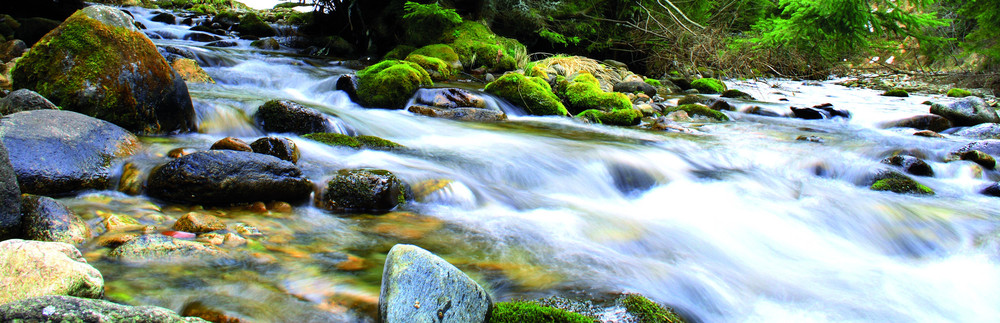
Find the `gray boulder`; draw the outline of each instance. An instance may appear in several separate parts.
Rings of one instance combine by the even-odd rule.
[[[452,108],[448,109],[421,105],[415,105],[408,107],[407,111],[416,114],[431,117],[463,121],[471,121],[490,122],[507,120],[507,116],[503,111],[483,108]]]
[[[0,283],[3,287],[3,293],[0,293],[0,304],[32,297],[46,295],[65,295],[92,298],[102,297],[104,282],[101,273],[87,263],[78,249],[66,243],[33,241],[16,239],[0,241]]]
[[[87,241],[91,236],[91,231],[88,225],[77,215],[67,207],[57,200],[48,197],[26,194],[22,198],[22,208],[23,216],[22,220],[23,238],[32,240],[43,241],[63,242],[73,244],[81,244]]]
[[[89,189],[108,189],[112,186],[113,163],[116,159],[133,154],[138,145],[138,140],[133,134],[111,123],[74,112],[57,110],[37,110],[15,113],[0,120],[0,138],[6,146],[22,193],[45,195],[54,195],[67,194]]]
[[[950,120],[956,126],[971,126],[984,123],[1000,123],[1000,117],[993,108],[988,106],[981,98],[975,97],[967,97],[946,105],[938,103],[932,104],[930,111],[931,113],[942,116]]]
[[[479,285],[458,269],[443,259],[421,248],[412,245],[398,244],[393,247],[387,256],[383,272],[379,301],[379,320],[384,323],[407,322],[484,322],[493,303],[489,294]]]
[[[406,187],[395,175],[386,170],[366,169],[345,169],[338,172],[328,183],[319,204],[330,210],[338,212],[381,212],[388,211],[405,202],[406,196]]]
[[[657,89],[653,86],[644,82],[632,81],[626,82],[619,82],[613,86],[613,92],[630,93],[641,92],[650,97],[654,97],[657,93]]]
[[[10,162],[6,148],[1,139],[0,142],[0,240],[10,238],[18,234],[22,215],[21,214],[20,191],[15,172]]]
[[[0,100],[0,115],[6,115],[18,112],[25,111],[48,109],[57,109],[59,108],[44,97],[33,91],[26,89],[20,89],[12,92]]]
[[[108,257],[122,261],[131,262],[164,261],[180,261],[204,259],[223,257],[227,255],[225,251],[214,246],[194,241],[178,239],[155,233],[143,235],[128,241],[109,252]]]
[[[952,133],[955,135],[975,139],[1000,139],[1000,124],[996,123],[985,123],[977,125]]]
[[[0,305],[0,321],[11,322],[85,322],[89,323],[108,322],[188,323],[207,322],[199,318],[189,317],[181,317],[176,313],[165,308],[149,306],[130,306],[113,303],[109,301],[65,296],[40,296]]]
[[[880,128],[895,128],[897,127],[910,128],[922,130],[929,130],[937,132],[943,131],[952,127],[951,121],[944,117],[934,114],[929,114],[925,115],[919,115],[903,119],[892,121],[890,121],[879,124]]]
[[[176,202],[213,205],[221,205],[262,201],[301,201],[307,199],[312,191],[312,184],[293,163],[267,155],[247,152],[227,150],[213,150],[193,153],[173,160],[154,170],[149,179],[147,193],[151,196]]]
[[[974,150],[977,150],[990,155],[996,156],[1000,156],[1000,140],[994,139],[986,139],[972,142],[951,153],[954,154],[959,154]]]

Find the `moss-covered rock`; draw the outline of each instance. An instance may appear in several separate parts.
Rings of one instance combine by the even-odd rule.
[[[462,64],[458,55],[451,46],[444,44],[432,44],[414,50],[410,53],[439,59],[450,65],[455,70],[462,70]]]
[[[312,133],[303,136],[303,138],[312,140],[336,147],[346,147],[358,149],[362,146],[359,141],[353,137],[347,135],[336,133]]]
[[[702,78],[691,82],[691,87],[698,90],[700,93],[707,94],[717,94],[725,92],[727,89],[726,85],[721,81],[717,79],[713,78]]]
[[[101,6],[92,6],[75,13],[57,28],[40,40],[17,64],[11,74],[15,86],[34,90],[62,108],[79,112],[112,122],[134,132],[153,134],[193,131],[195,127],[193,107],[184,81],[167,63],[150,40],[132,24],[131,17],[117,9]]]
[[[699,104],[686,104],[675,107],[668,107],[664,109],[664,113],[668,113],[676,111],[684,111],[690,115],[699,115],[707,117],[721,121],[727,121],[731,119],[727,116],[721,112],[712,109],[706,106]]]
[[[895,193],[905,193],[923,195],[934,195],[933,190],[911,179],[905,178],[889,178],[885,179],[879,180],[872,184],[870,188],[876,191],[891,191]]]
[[[450,46],[456,51],[465,69],[472,69],[480,67],[485,67],[487,71],[493,72],[514,70],[526,64],[527,50],[525,46],[516,40],[495,35],[488,27],[479,22],[473,21],[467,21],[453,28],[450,33],[446,33],[445,39],[450,42]]]
[[[517,301],[512,302],[504,302],[496,303],[485,322],[490,323],[543,323],[552,322],[571,323],[575,322],[584,323],[590,323],[595,322],[595,319],[579,314],[547,306],[543,306],[533,302]]]
[[[389,109],[401,109],[419,87],[434,85],[429,75],[420,65],[411,62],[394,60],[386,60],[357,72],[358,82],[357,94],[361,104],[369,107]]]
[[[270,50],[276,50],[280,49],[280,44],[276,39],[272,38],[264,38],[266,39],[261,39],[251,42],[251,46],[261,49]]]
[[[376,150],[392,150],[405,147],[397,143],[375,136],[364,135],[360,135],[354,138],[360,143],[362,148]]]
[[[631,108],[631,102],[625,94],[616,92],[606,92],[601,89],[598,80],[592,75],[588,73],[581,73],[572,79],[572,81],[567,85],[564,93],[561,93],[564,99],[567,110],[571,113],[579,113],[585,110],[594,109],[605,111],[610,111]]]
[[[255,13],[253,12],[249,12],[240,17],[240,22],[236,29],[241,35],[250,35],[260,37],[271,37],[277,35],[276,30],[268,24]]]
[[[640,319],[640,322],[649,323],[682,323],[686,322],[670,309],[662,306],[641,295],[635,294],[628,294],[621,298],[622,305],[628,313]]]
[[[0,241],[0,282],[3,282],[3,291],[0,295],[0,304],[41,295],[65,295],[94,298],[102,297],[104,281],[100,272],[88,264],[78,249],[66,243],[31,241],[16,239]]]
[[[414,53],[410,53],[406,58],[405,61],[416,63],[422,67],[430,76],[433,81],[441,81],[450,79],[455,76],[455,72],[451,67],[451,65],[438,58],[426,56]]]
[[[412,52],[418,48],[410,45],[398,45],[388,52],[383,56],[383,60],[402,60],[406,58]]]
[[[196,61],[186,58],[178,58],[172,62],[171,66],[177,71],[184,80],[191,83],[215,83],[214,79],[206,73],[204,69],[198,65]]]
[[[958,88],[953,88],[949,90],[948,91],[946,95],[949,97],[960,97],[958,98],[970,96],[973,94],[969,91],[964,89]]]
[[[725,91],[720,95],[720,96],[724,98],[733,98],[747,100],[756,100],[751,95],[736,89],[729,89]]]
[[[909,97],[909,95],[907,91],[903,89],[891,89],[886,91],[881,94],[882,96],[897,97]]]
[[[337,212],[386,212],[406,202],[406,186],[394,174],[386,170],[370,169],[345,169],[339,171],[327,184],[318,204],[329,210]]]
[[[521,74],[517,73],[509,73],[502,76],[493,82],[486,85],[485,91],[503,98],[513,104],[523,108],[529,113],[535,115],[550,115],[567,116],[569,113],[557,96],[552,92],[548,83],[536,77],[532,78],[528,78]]]
[[[586,110],[577,115],[576,117],[588,120],[599,124],[621,126],[631,126],[638,125],[641,120],[642,114],[640,111],[630,108],[626,108],[624,109],[618,109],[611,111],[603,111],[595,109]]]

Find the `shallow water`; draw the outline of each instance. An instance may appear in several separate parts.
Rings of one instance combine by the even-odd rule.
[[[197,300],[258,321],[372,321],[385,254],[394,243],[416,244],[446,258],[486,287],[497,300],[551,296],[599,298],[619,292],[637,292],[673,307],[693,321],[714,322],[994,322],[1000,320],[1000,274],[995,241],[1000,200],[977,194],[978,189],[1000,178],[995,171],[983,171],[969,162],[942,162],[948,152],[970,141],[959,138],[936,139],[911,136],[912,131],[876,128],[877,123],[928,112],[925,100],[948,101],[941,96],[881,97],[875,91],[843,88],[830,82],[811,84],[779,80],[728,83],[768,103],[740,102],[785,111],[789,105],[810,106],[826,102],[851,111],[854,118],[810,121],[729,113],[733,122],[686,124],[699,132],[682,134],[583,124],[564,118],[525,116],[502,102],[495,103],[512,116],[504,123],[471,123],[421,117],[402,111],[364,109],[333,88],[337,76],[353,71],[338,62],[250,48],[245,40],[237,47],[220,49],[189,41],[155,40],[158,45],[189,48],[218,84],[189,84],[201,132],[168,138],[146,138],[143,150],[130,161],[147,168],[166,161],[165,152],[178,147],[205,149],[217,140],[230,135],[249,141],[265,135],[249,120],[257,106],[270,99],[291,99],[338,117],[342,133],[373,135],[396,141],[409,149],[389,152],[333,148],[286,133],[301,149],[299,165],[314,183],[322,183],[341,168],[372,167],[390,170],[412,186],[428,180],[450,180],[445,188],[385,215],[339,215],[307,205],[297,205],[289,212],[256,213],[239,207],[214,210],[175,205],[109,191],[95,192],[63,200],[95,226],[108,214],[123,213],[165,230],[188,211],[215,213],[230,223],[252,224],[265,234],[245,247],[233,248],[236,258],[211,262],[120,264],[102,257],[108,250],[91,243],[82,250],[105,277],[109,299],[178,310]],[[878,161],[899,150],[917,154],[929,161],[938,177],[916,179],[938,192],[931,198],[872,191],[863,185],[867,174],[889,168]],[[185,27],[149,22],[150,11],[131,9],[148,30],[183,35]],[[620,178],[640,173],[650,189],[632,191]],[[823,144],[796,140],[800,135],[821,137]]]

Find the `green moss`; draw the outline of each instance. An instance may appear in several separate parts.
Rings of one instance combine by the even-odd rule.
[[[454,9],[448,9],[441,7],[438,3],[424,4],[409,1],[404,4],[404,11],[403,20],[406,33],[406,41],[412,44],[419,45],[431,44],[440,39],[443,32],[448,30],[463,22],[463,20]]]
[[[429,75],[420,65],[411,62],[394,60],[386,60],[357,72],[358,80],[358,97],[363,105],[377,108],[396,109],[402,108],[419,87],[434,85]]]
[[[402,148],[403,146],[399,144],[379,137],[373,136],[364,135],[360,135],[354,138],[363,148],[377,150],[393,150],[398,148]]]
[[[537,64],[529,63],[525,68],[525,75],[531,77],[537,77],[543,79],[548,80],[549,78],[547,71]]]
[[[966,97],[971,95],[973,94],[969,91],[964,89],[958,88],[952,88],[947,92],[947,96],[950,97]]]
[[[662,84],[659,80],[655,79],[646,78],[645,77],[644,82],[652,86],[657,87],[661,87],[662,85]]]
[[[523,75],[518,73],[509,73],[502,76],[493,82],[489,83],[485,88],[486,92],[499,96],[509,101],[513,104],[526,109],[528,113],[535,115],[552,115],[567,116],[568,112],[556,95],[551,92],[546,83],[534,81],[536,78],[527,78]]]
[[[907,97],[909,96],[907,91],[902,89],[891,89],[887,91],[886,91],[881,95],[883,96],[896,97]]]
[[[416,54],[439,59],[449,64],[456,69],[460,69],[462,66],[458,55],[451,46],[444,44],[432,44],[420,48],[413,51],[412,54]]]
[[[444,40],[449,41],[451,46],[457,53],[463,66],[469,69],[483,66],[492,72],[514,70],[526,64],[527,50],[524,45],[515,40],[498,36],[492,33],[486,26],[479,22],[467,21],[452,29],[450,33],[446,33]]]
[[[675,107],[667,107],[664,112],[668,113],[676,111],[684,111],[691,115],[699,115],[715,119],[722,121],[726,121],[730,120],[726,115],[721,112],[712,109],[706,106],[698,104],[686,104]]]
[[[629,294],[622,298],[622,304],[626,309],[627,312],[639,318],[643,323],[681,323],[685,321],[678,316],[669,308],[665,308],[641,295],[635,294]]]
[[[449,64],[440,59],[434,57],[430,57],[413,53],[412,53],[406,57],[406,61],[415,63],[419,65],[430,75],[432,80],[439,81],[450,79],[456,75]]]
[[[698,90],[700,93],[709,94],[715,94],[722,93],[728,89],[725,84],[719,80],[714,78],[702,78],[691,82],[691,87]]]
[[[870,189],[877,191],[891,191],[895,193],[903,193],[923,195],[934,195],[934,191],[928,187],[917,182],[907,177],[894,177],[879,180],[872,184]]]
[[[599,83],[595,77],[588,73],[581,73],[570,82],[566,88],[564,100],[568,111],[572,113],[578,113],[590,109],[594,109],[608,111],[631,108],[631,102],[625,94],[616,92],[606,92],[601,89]]]
[[[361,148],[361,142],[355,138],[347,135],[335,133],[313,133],[302,136],[305,138],[326,144],[331,146],[340,147]]]
[[[264,21],[254,12],[249,12],[241,17],[240,22],[236,29],[239,32],[244,35],[251,35],[263,37],[269,37],[274,36],[278,33],[274,29]]]
[[[542,306],[532,302],[515,301],[517,302],[504,302],[496,303],[485,322],[490,323],[548,323],[552,322],[571,323],[571,322],[590,323],[595,322],[596,320],[583,315],[550,307]]]
[[[577,115],[576,117],[586,119],[599,124],[621,126],[631,126],[638,125],[641,120],[642,114],[640,111],[630,108],[625,109],[618,109],[608,112],[595,109],[586,110]]]
[[[408,45],[398,45],[387,53],[385,55],[383,59],[386,60],[401,60],[405,59],[408,55],[416,49],[415,47]]]

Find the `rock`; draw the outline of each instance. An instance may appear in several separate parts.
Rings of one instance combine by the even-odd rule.
[[[608,171],[613,181],[615,187],[624,195],[630,196],[638,194],[651,188],[657,184],[657,179],[645,169],[624,163],[613,163],[608,166]]]
[[[745,109],[743,113],[762,116],[771,117],[785,117],[779,113],[769,109],[758,106],[752,106]]]
[[[189,212],[176,221],[173,227],[174,230],[196,233],[208,232],[225,229],[226,227],[225,223],[215,216],[194,212]]]
[[[879,124],[879,127],[884,128],[904,127],[922,130],[929,130],[937,132],[943,131],[952,127],[952,123],[948,119],[938,115],[932,114],[928,114],[926,115],[919,115],[899,120],[886,122]]]
[[[825,103],[814,107],[806,108],[790,107],[790,109],[796,118],[811,120],[818,119],[828,119],[836,117],[842,117],[850,120],[851,115],[849,111],[833,108],[832,104]]]
[[[240,24],[234,29],[243,36],[249,35],[259,37],[271,37],[277,35],[277,31],[265,22],[256,13],[250,12],[243,15],[240,19]]]
[[[946,105],[938,103],[932,104],[930,111],[933,114],[939,115],[948,119],[956,126],[971,126],[983,123],[1000,123],[1000,118],[994,109],[986,105],[984,101],[977,97],[968,97],[956,101]]]
[[[881,172],[874,177],[870,189],[876,191],[891,191],[895,193],[905,194],[928,195],[934,195],[934,191],[905,175],[894,172]]]
[[[173,61],[171,65],[178,74],[186,81],[192,83],[215,83],[214,79],[192,59],[184,58],[178,58]]]
[[[929,130],[921,130],[923,131],[918,131],[913,134],[913,135],[918,136],[930,138],[945,138],[944,136],[939,134],[936,132]]]
[[[619,82],[613,86],[613,92],[630,93],[641,92],[650,97],[655,96],[657,92],[656,88],[653,86],[644,82],[630,81],[632,82]]]
[[[980,194],[996,197],[1000,197],[1000,183],[993,183],[988,186],[981,190],[980,189]]]
[[[577,115],[576,118],[600,124],[619,126],[633,126],[637,125],[641,122],[642,112],[631,108],[627,108],[623,109],[616,109],[612,111],[603,111],[595,109],[589,109],[582,112]]]
[[[453,70],[460,71],[464,68],[458,55],[451,46],[444,44],[432,44],[410,51],[410,53],[402,55],[399,59],[403,59],[409,54],[421,55],[439,59],[450,66]],[[405,48],[400,49],[405,51]]]
[[[955,135],[975,139],[1000,139],[1000,124],[996,123],[985,123],[963,129],[953,133]]]
[[[573,323],[585,323],[594,322],[594,319],[583,315],[562,309],[549,306],[544,306],[532,301],[497,302],[489,314],[489,318],[485,322],[550,322]],[[663,316],[652,316],[646,321],[635,321],[638,322],[661,322],[659,319]],[[661,321],[672,323],[679,323],[682,321]]]
[[[100,272],[86,262],[79,250],[69,244],[57,242],[46,242],[13,239],[0,242],[0,282],[3,286],[4,292],[0,294],[0,304],[43,295],[65,295],[92,298],[100,298],[103,294],[104,281]]]
[[[233,137],[227,137],[218,141],[211,146],[210,150],[229,150],[249,152],[253,152],[253,149],[244,141],[240,139]]]
[[[891,89],[886,91],[881,94],[882,96],[895,97],[909,97],[909,95],[907,91],[903,89]]]
[[[749,94],[746,93],[735,89],[730,89],[725,91],[720,95],[720,96],[724,98],[732,98],[746,100],[755,100],[755,98]]]
[[[195,113],[184,81],[167,63],[150,40],[134,26],[132,18],[118,9],[104,6],[92,6],[77,12],[41,40],[19,61],[11,75],[16,87],[32,89],[64,109],[80,112],[118,125],[131,131],[146,134],[162,134],[195,130]]]
[[[671,309],[656,303],[644,296],[637,294],[625,294],[615,302],[620,303],[625,309],[627,313],[635,317],[640,322],[653,322],[676,323],[682,323],[686,322]]]
[[[961,160],[972,161],[989,170],[993,170],[996,166],[996,162],[994,158],[988,154],[977,150],[972,150],[966,151],[958,155]]]
[[[22,198],[22,226],[25,239],[40,241],[62,242],[73,244],[82,244],[90,239],[91,231],[88,225],[76,214],[60,202],[48,197],[26,194]]]
[[[117,304],[106,300],[90,299],[67,296],[40,296],[0,305],[0,320],[4,321],[47,322],[137,322],[160,323],[183,323],[208,322],[197,318],[184,318],[165,308],[149,306],[130,306]]]
[[[350,99],[354,102],[360,102],[357,93],[358,84],[357,80],[357,76],[352,74],[345,74],[338,78],[336,85],[336,89],[347,93]]]
[[[324,132],[331,132],[335,130],[334,123],[329,116],[317,110],[303,106],[297,103],[286,100],[272,100],[259,107],[254,115],[254,122],[266,132],[291,133],[302,135],[311,133]]]
[[[628,109],[632,106],[631,102],[625,94],[614,92],[606,92],[601,89],[599,81],[590,73],[580,73],[566,86],[564,91],[557,92],[564,100],[567,111],[574,114],[578,114],[586,110],[593,109],[603,111],[610,111]]]
[[[482,287],[448,262],[421,248],[412,245],[396,244],[388,253],[384,268],[379,299],[379,320],[386,323],[405,322],[485,322],[493,303],[491,297]]]
[[[276,200],[293,202],[305,200],[312,191],[312,184],[295,165],[272,156],[247,152],[224,150],[212,150],[193,153],[173,160],[154,170],[148,181],[147,194],[153,197],[185,203],[216,205]]]
[[[414,96],[416,104],[448,109],[455,108],[486,108],[486,100],[481,96],[465,90],[456,88],[434,88],[432,89],[419,89]]]
[[[897,155],[882,160],[881,163],[896,166],[902,167],[906,173],[919,176],[934,176],[934,172],[930,165],[918,158],[904,155]]]
[[[413,105],[406,110],[412,113],[430,117],[442,118],[454,120],[465,121],[494,122],[507,120],[507,116],[503,111],[497,110],[478,108],[456,108],[446,109],[428,106],[417,105]]]
[[[26,111],[48,109],[57,109],[59,108],[44,97],[33,91],[26,89],[20,89],[10,93],[6,97],[0,98],[0,115],[7,115],[22,111]]]
[[[67,194],[89,189],[107,189],[111,187],[113,174],[112,164],[115,159],[132,155],[138,146],[138,139],[126,130],[113,124],[70,111],[52,110],[37,110],[15,113],[0,120],[0,136],[9,151],[13,167],[17,175],[22,193],[45,195]]]
[[[280,49],[280,44],[276,39],[272,38],[266,38],[264,39],[258,40],[251,42],[251,46],[261,49],[268,50],[276,50]]]
[[[130,240],[110,251],[107,256],[113,259],[129,262],[162,261],[174,261],[191,260],[222,257],[226,255],[225,251],[216,247],[193,241],[179,239],[160,234],[146,234]]]
[[[13,39],[0,44],[0,62],[9,62],[16,58],[21,57],[27,49],[26,44],[22,40],[18,39]]]
[[[710,94],[717,94],[725,92],[727,89],[726,85],[721,81],[717,79],[711,78],[701,78],[691,82],[691,87],[699,91],[699,93]]]
[[[797,142],[798,141],[802,141],[816,143],[824,143],[825,141],[826,140],[821,137],[815,136],[809,136],[801,135],[796,137]]]
[[[440,59],[412,53],[405,58],[405,61],[412,62],[422,67],[429,75],[433,81],[442,81],[451,79],[458,73],[452,67],[451,65]]]
[[[499,96],[514,105],[525,109],[529,114],[538,115],[551,115],[566,116],[570,114],[557,96],[553,93],[550,85],[544,80],[538,77],[526,78],[524,75],[516,73],[508,73],[486,85],[485,90],[487,92]]]
[[[986,153],[986,154],[1000,156],[1000,140],[994,139],[986,139],[972,142],[964,146],[953,152],[953,154],[960,154],[968,151],[977,150]]]
[[[329,210],[337,212],[383,212],[388,211],[405,202],[406,198],[406,187],[395,175],[386,170],[366,169],[345,169],[339,171],[327,184],[321,199],[318,204]]]
[[[169,13],[165,12],[161,12],[150,19],[151,21],[164,23],[167,24],[172,24],[170,25],[176,24],[176,17],[173,15]]]
[[[220,41],[224,38],[211,34],[203,32],[193,32],[185,35],[182,39],[186,40],[201,42],[211,42]],[[233,45],[227,46],[216,46],[219,47],[231,47],[237,44],[234,42],[226,42]]]
[[[434,85],[429,75],[421,66],[411,62],[392,60],[386,60],[357,72],[357,95],[361,105],[368,107],[388,109],[402,109],[419,87]]]
[[[702,104],[707,106],[714,102],[711,98],[704,96],[696,94],[689,94],[679,99],[677,103],[678,105],[695,104]]]
[[[947,91],[946,95],[949,97],[963,98],[964,97],[970,96],[973,94],[969,91],[964,89],[958,88],[952,88]]]
[[[222,48],[235,47],[239,45],[235,41],[221,40],[216,40],[218,41],[213,41],[207,44],[206,45],[206,46]]]
[[[712,109],[706,106],[698,104],[687,104],[674,107],[668,107],[664,109],[664,113],[669,114],[676,111],[683,111],[692,116],[697,115],[706,117],[720,121],[730,121],[729,117],[723,113]]]
[[[2,140],[0,140],[0,240],[8,239],[20,234],[21,217],[22,218],[20,199],[21,193],[17,180],[16,174],[9,160],[7,150]]]
[[[488,29],[489,27],[480,22],[468,19],[444,35],[445,40],[440,43],[448,43],[458,55],[462,65],[469,69],[479,67],[485,67],[484,72],[500,72],[518,69],[517,54],[527,52],[527,48],[517,40],[498,36]]]
[[[255,153],[270,155],[294,163],[298,162],[299,154],[298,149],[294,142],[287,138],[269,137],[265,137],[257,140],[250,144],[251,147]]]

